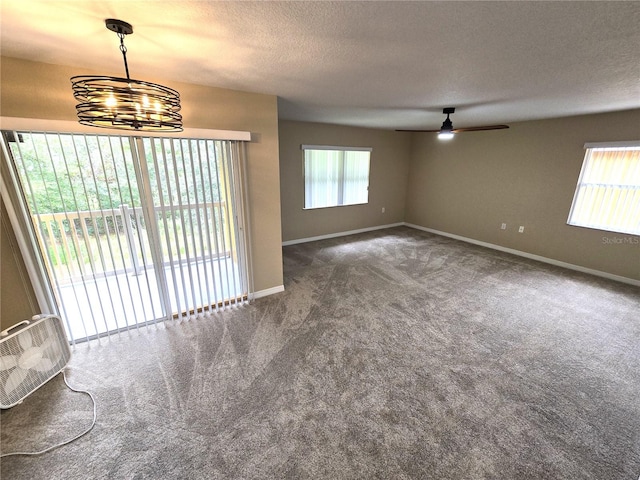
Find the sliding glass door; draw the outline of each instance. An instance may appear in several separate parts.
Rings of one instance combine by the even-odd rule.
[[[23,202],[23,210],[29,218],[38,254],[60,314],[64,318],[70,339],[90,338],[124,329],[137,328],[167,319],[183,317],[245,301],[248,289],[240,175],[241,142],[198,139],[159,138],[24,132],[3,132],[10,182]]]

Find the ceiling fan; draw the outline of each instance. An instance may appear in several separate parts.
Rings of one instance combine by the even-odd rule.
[[[506,129],[510,127],[507,125],[492,125],[473,127],[460,128],[454,129],[449,115],[455,113],[455,107],[447,107],[443,109],[443,114],[446,114],[447,116],[440,129],[430,130],[419,130],[399,129],[395,131],[408,132],[428,132],[438,133],[438,137],[441,139],[449,139],[453,138],[454,134],[461,132],[478,131],[491,130]]]

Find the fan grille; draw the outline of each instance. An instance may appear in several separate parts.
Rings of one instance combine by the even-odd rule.
[[[56,316],[47,316],[30,324],[26,327],[0,341],[0,408],[9,408],[19,403],[25,398],[60,372],[67,364],[71,356],[69,345],[60,318]]]

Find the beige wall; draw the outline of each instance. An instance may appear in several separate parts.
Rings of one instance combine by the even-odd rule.
[[[407,190],[406,221],[418,225],[633,279],[640,279],[640,237],[570,226],[566,224],[584,154],[583,145],[587,142],[640,140],[640,110],[518,123],[512,124],[509,130],[458,134],[451,142],[440,142],[434,134],[413,134],[410,174]],[[508,225],[507,231],[499,230],[502,222]],[[519,224],[526,228],[523,234],[518,233]]]
[[[280,121],[280,164],[282,211],[282,238],[286,241],[405,221],[413,224],[640,281],[640,237],[569,226],[566,223],[583,159],[585,142],[640,140],[640,109],[624,112],[515,123],[507,130],[488,132],[472,132],[456,136],[451,142],[440,142],[434,134],[414,134],[322,124]],[[302,144],[373,146],[369,205],[303,210]],[[517,233],[520,225],[525,227],[525,233]],[[507,224],[507,230],[499,229],[502,222]],[[386,213],[380,214],[384,205]]]
[[[285,241],[306,238],[400,222],[404,221],[405,193],[409,164],[410,143],[408,134],[382,130],[290,121],[280,121],[279,131],[280,139],[280,161],[282,216],[282,236]],[[369,203],[364,205],[358,205],[308,210],[304,210],[303,154],[301,148],[301,144],[320,145],[372,147],[370,170]],[[380,213],[384,206],[386,213]]]
[[[253,237],[252,248],[253,258],[254,292],[283,285],[280,217],[277,103],[276,96],[242,92],[144,77],[145,80],[155,81],[177,89],[181,93],[184,128],[236,130],[250,131],[253,139],[248,146],[248,193],[250,216],[250,226]],[[74,75],[85,74],[110,74],[120,76],[121,72],[93,72],[80,68],[53,65],[3,57],[0,60],[1,73],[0,116],[58,120],[76,120],[75,105],[69,78]],[[19,295],[19,285],[15,284],[16,292],[10,291],[3,299],[3,304],[8,296]],[[5,262],[4,249],[1,262]]]

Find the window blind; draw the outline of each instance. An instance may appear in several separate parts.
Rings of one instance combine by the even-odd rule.
[[[583,164],[569,216],[568,223],[572,225],[600,229],[615,232],[640,235],[640,143],[634,144],[625,143],[610,145],[594,144],[587,144]]]
[[[362,147],[337,147],[302,145],[304,153],[304,175],[305,197],[304,209],[309,209],[368,203],[368,197],[370,162],[370,148]]]
[[[201,139],[163,138],[30,132],[24,131],[6,135],[14,177],[25,205],[59,312],[65,323],[70,340],[89,339],[124,330],[148,327],[173,318],[185,318],[243,302],[247,299],[248,285],[240,171],[243,142]]]

